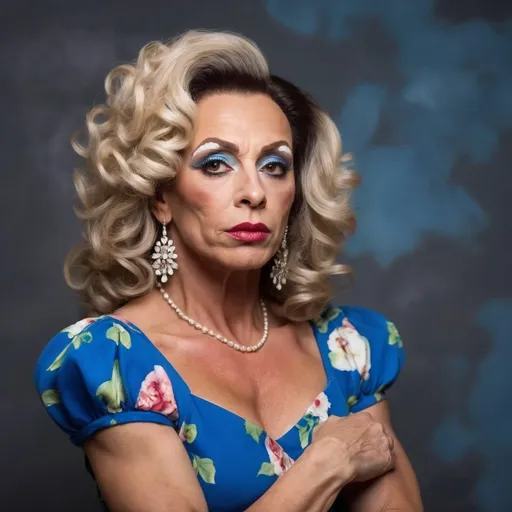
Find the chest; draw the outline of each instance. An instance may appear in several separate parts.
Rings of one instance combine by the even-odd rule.
[[[169,360],[187,384],[193,396],[220,407],[255,424],[259,425],[276,438],[293,425],[326,386],[328,381],[321,355],[312,330],[305,325],[297,328],[284,328],[271,330],[266,345],[257,353],[243,354],[205,337],[185,343],[172,337],[163,337],[158,347]]]
[[[318,403],[307,412],[302,414],[288,430],[277,437],[271,435],[264,429],[245,418],[238,416],[223,408],[197,397],[192,398],[186,417],[181,418],[180,436],[188,453],[210,511],[234,511],[245,510],[269,489],[299,458],[312,440],[312,432],[315,427],[326,420],[329,415],[348,416],[348,408],[346,404],[346,395],[336,379],[330,379],[324,390],[318,397]]]

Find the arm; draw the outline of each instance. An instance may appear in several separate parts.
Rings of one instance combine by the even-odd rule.
[[[345,463],[340,460],[338,466],[333,466],[332,463],[335,446],[329,446],[329,441],[315,445],[315,449],[310,445],[287,472],[276,481],[268,491],[245,512],[265,512],[278,509],[282,512],[327,512],[331,507],[341,489],[353,479],[354,475]]]
[[[187,453],[176,432],[171,427],[150,423],[128,423],[99,431],[84,443],[84,449],[89,459],[99,488],[111,512],[203,512],[207,512],[207,504]]]
[[[149,423],[131,423],[102,430],[85,443],[84,448],[92,466],[98,485],[111,512],[207,512],[207,505],[186,451],[174,430],[166,426]],[[258,500],[246,512],[264,512],[278,508],[283,512],[324,512],[329,509],[343,485],[350,480],[341,463],[336,468],[332,463],[332,451],[326,441],[312,451],[309,447],[287,472]],[[330,465],[324,463],[329,459]]]
[[[388,511],[407,512],[424,512],[418,484],[414,471],[403,448],[393,431],[390,418],[389,408],[385,400],[366,409],[365,412],[370,413],[374,420],[383,424],[388,435],[392,437],[394,442],[394,452],[395,460],[394,469],[383,475],[367,482],[349,484],[341,493],[349,507],[350,512],[384,512]]]

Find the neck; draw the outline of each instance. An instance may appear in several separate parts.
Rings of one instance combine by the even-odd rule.
[[[239,271],[234,271],[221,268],[214,268],[210,265],[189,254],[186,258],[182,257],[177,271],[164,286],[165,290],[182,311],[187,315],[204,326],[232,340],[248,345],[255,343],[262,336],[263,318],[259,293],[260,269]]]

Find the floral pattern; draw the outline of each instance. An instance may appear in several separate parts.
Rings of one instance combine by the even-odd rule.
[[[363,380],[367,380],[370,378],[371,360],[370,355],[370,345],[366,337],[362,336],[345,317],[342,322],[342,326],[333,330],[328,339],[329,358],[333,367],[341,371],[357,371]]]
[[[96,318],[85,318],[73,324],[62,330],[64,332],[68,333],[68,338],[73,338],[82,332],[85,328],[91,324],[96,321]]]
[[[276,476],[280,477],[294,464],[294,460],[289,457],[278,443],[267,435],[265,439],[265,447],[269,456],[270,462],[264,462],[261,466],[257,474],[257,475]]]
[[[85,318],[60,331],[63,333],[67,333],[67,337],[71,340],[57,356],[47,368],[46,371],[50,371],[52,372],[57,370],[61,367],[68,352],[72,347],[77,351],[83,343],[90,343],[92,340],[92,336],[90,332],[83,330],[97,320],[94,318]]]
[[[254,439],[256,443],[259,443],[261,434],[263,433],[263,429],[260,426],[253,423],[247,420],[245,420],[245,430],[248,435],[249,435]]]
[[[339,316],[341,312],[341,308],[328,308],[317,318],[313,320],[313,322],[317,328],[320,333],[325,334],[331,321]]]
[[[215,479],[216,469],[212,459],[208,458],[202,458],[192,453],[192,465],[197,475],[198,475],[207,483],[211,484],[215,484]]]
[[[172,419],[203,491],[209,510],[245,510],[247,504],[287,472],[310,442],[313,430],[328,419],[330,414],[342,415],[365,409],[383,399],[385,391],[395,380],[403,363],[402,341],[395,326],[379,314],[357,307],[345,306],[341,308],[330,308],[314,321],[314,331],[329,380],[338,384],[326,387],[309,406],[295,426],[277,439],[273,438],[261,427],[217,406],[202,411],[203,401],[194,401],[170,364],[135,325],[120,317],[109,315],[81,320],[58,333],[40,358],[36,371],[36,384],[46,411],[70,436],[73,443],[81,447],[84,441],[99,430],[135,421],[153,421],[167,426]],[[233,481],[248,483],[233,492]],[[72,364],[63,364],[67,357],[72,358]]]
[[[386,325],[388,330],[389,337],[388,335],[388,341],[389,345],[395,345],[399,348],[403,348],[403,342],[401,337],[394,323],[389,321],[386,321]]]
[[[163,367],[159,365],[155,365],[153,371],[148,374],[142,383],[136,403],[136,408],[142,410],[158,412],[168,416],[175,421],[178,417],[177,404],[174,395],[172,386],[169,378]]]
[[[190,444],[194,442],[197,436],[197,426],[194,424],[187,424],[184,420],[179,432],[179,437],[182,442],[186,442]]]
[[[305,425],[297,424],[296,427],[299,432],[299,437],[301,448],[306,448],[310,441],[310,436],[314,428],[328,419],[328,411],[331,406],[331,404],[325,392],[321,392],[309,407],[306,412],[303,418]]]
[[[110,380],[104,382],[97,388],[96,395],[98,397],[105,403],[108,412],[113,413],[122,412],[122,405],[125,401],[125,392],[119,368],[119,361],[115,360],[112,372],[112,376]]]
[[[130,334],[127,329],[124,328],[121,324],[117,323],[113,323],[113,325],[107,330],[106,335],[107,338],[113,341],[118,345],[121,344],[127,349],[131,349],[131,338]]]
[[[328,411],[331,405],[327,396],[324,392],[321,392],[307,410],[307,414],[308,414],[319,419],[319,423],[324,423],[328,418]]]

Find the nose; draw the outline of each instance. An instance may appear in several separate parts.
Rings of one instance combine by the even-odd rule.
[[[267,199],[265,190],[263,186],[258,171],[253,168],[249,170],[242,169],[239,171],[237,192],[235,198],[236,206],[241,206],[245,205],[255,209],[265,207]]]

